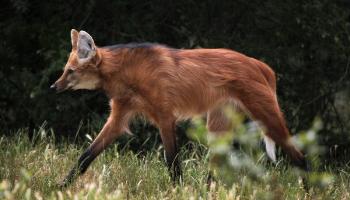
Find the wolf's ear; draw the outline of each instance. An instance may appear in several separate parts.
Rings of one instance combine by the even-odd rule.
[[[77,30],[73,29],[71,29],[71,38],[72,48],[75,49],[76,49],[77,45],[78,36],[79,34]]]
[[[96,47],[94,42],[92,38],[88,33],[84,31],[80,31],[78,36],[77,49],[77,54],[80,61],[85,62],[89,60],[95,56],[96,54]]]

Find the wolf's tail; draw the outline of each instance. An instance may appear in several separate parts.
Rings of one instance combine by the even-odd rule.
[[[273,162],[276,162],[276,149],[275,142],[267,136],[264,136],[265,147],[266,149],[267,154]]]

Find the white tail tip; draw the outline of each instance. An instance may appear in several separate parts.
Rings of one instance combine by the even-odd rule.
[[[266,136],[264,136],[264,140],[267,154],[273,162],[276,162],[276,155],[275,150],[276,152],[275,142],[270,138]]]

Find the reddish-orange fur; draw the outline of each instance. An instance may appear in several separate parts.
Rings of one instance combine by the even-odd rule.
[[[271,137],[284,142],[288,139],[288,134],[282,114],[278,106],[275,90],[275,79],[274,72],[265,64],[257,60],[227,49],[207,49],[179,50],[171,49],[161,46],[156,46],[147,48],[118,50],[112,51],[99,49],[102,60],[100,66],[103,88],[111,99],[125,99],[129,104],[128,112],[144,114],[159,127],[165,116],[175,121],[180,118],[187,118],[208,112],[232,100],[239,101],[255,119],[261,121],[270,131],[266,133]]]
[[[111,100],[111,113],[105,125],[89,149],[94,158],[109,144],[128,129],[128,124],[131,117],[137,114],[141,114],[145,116],[153,123],[159,127],[161,136],[165,149],[169,166],[177,162],[176,156],[177,152],[175,126],[178,120],[189,118],[195,115],[207,114],[207,125],[210,132],[217,133],[228,130],[231,125],[222,112],[222,105],[234,102],[239,105],[241,109],[254,119],[260,122],[266,129],[266,135],[272,139],[284,149],[298,165],[303,165],[303,156],[289,141],[290,136],[277,101],[276,90],[276,80],[274,71],[263,62],[228,49],[196,49],[186,50],[169,48],[161,45],[142,46],[111,48],[96,48],[96,56],[86,64],[79,66],[73,40],[77,40],[77,35],[72,34],[73,50],[69,59],[64,73],[61,78],[56,84],[58,85],[65,81],[67,68],[74,67],[83,74],[85,70],[94,74],[93,79],[97,81],[96,87],[104,90]],[[174,175],[180,174],[180,169],[174,169]]]

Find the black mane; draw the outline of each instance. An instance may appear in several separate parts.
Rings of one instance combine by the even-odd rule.
[[[127,49],[144,48],[151,48],[157,46],[163,46],[165,45],[161,45],[157,43],[129,43],[125,44],[119,44],[107,46],[102,47],[102,48],[110,50],[123,49],[127,48]]]

